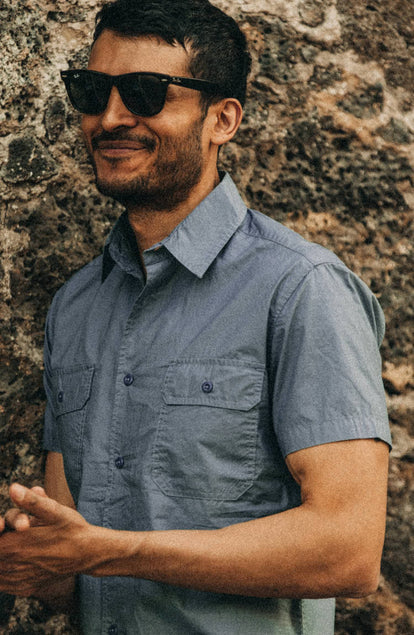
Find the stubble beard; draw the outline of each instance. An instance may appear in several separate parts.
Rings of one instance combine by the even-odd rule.
[[[186,200],[192,190],[200,181],[202,173],[202,155],[201,140],[202,120],[198,120],[192,127],[186,137],[181,139],[163,138],[158,147],[158,156],[147,173],[130,178],[114,178],[109,180],[101,179],[92,155],[92,163],[95,175],[97,189],[104,195],[110,197],[119,202],[127,208],[135,208],[144,211],[171,211]],[[151,153],[155,151],[154,145],[148,139],[147,151]],[[112,139],[121,138],[114,133]]]

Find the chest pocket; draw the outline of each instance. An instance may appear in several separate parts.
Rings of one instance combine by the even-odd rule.
[[[161,490],[168,496],[223,500],[236,500],[253,484],[255,472],[258,416],[265,368],[236,360],[181,360],[169,365],[162,391],[163,401],[152,458],[152,478]]]
[[[51,374],[51,386],[52,390],[51,405],[55,416],[60,446],[64,459],[65,474],[72,494],[76,502],[78,497],[82,470],[83,442],[87,410],[87,404],[90,398],[94,371],[94,367],[88,366],[54,370]]]

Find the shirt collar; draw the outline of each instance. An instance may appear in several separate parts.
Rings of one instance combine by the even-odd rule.
[[[106,242],[103,253],[102,276],[102,282],[104,282],[116,263],[127,273],[138,276],[140,268],[138,249],[133,231],[129,223],[127,213],[125,210],[116,222]]]
[[[170,235],[163,240],[161,244],[184,266],[201,279],[213,261],[241,224],[244,219],[247,210],[230,175],[226,174],[219,185],[174,229]]]
[[[214,260],[244,220],[247,209],[239,194],[234,182],[229,175],[225,174],[220,183],[163,241],[147,250],[147,253],[161,246],[165,247],[171,255],[196,276],[201,279]],[[104,280],[111,270],[114,264],[111,252],[115,255],[114,248],[116,242],[117,262],[120,262],[118,253],[126,248],[129,253],[122,257],[123,267],[126,271],[126,260],[130,260],[132,254],[136,258],[131,241],[131,229],[126,228],[127,217],[125,212],[114,227],[105,246],[102,276]]]

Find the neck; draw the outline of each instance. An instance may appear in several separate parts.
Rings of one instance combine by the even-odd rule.
[[[155,209],[148,207],[143,207],[138,204],[128,204],[127,209],[129,222],[135,234],[140,253],[158,243],[168,236],[175,228],[179,224],[207,197],[220,182],[218,171],[217,170],[208,178],[204,175],[198,184],[190,193],[186,200],[171,209]]]

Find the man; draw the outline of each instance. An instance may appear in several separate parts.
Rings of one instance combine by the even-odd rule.
[[[11,485],[12,508],[1,525],[10,529],[0,540],[0,591],[35,596],[62,605],[71,599],[76,577],[84,633],[179,634],[333,633],[334,596],[362,596],[376,590],[384,533],[389,435],[377,348],[383,335],[383,315],[373,295],[333,254],[245,206],[229,176],[217,173],[218,148],[232,139],[240,125],[249,60],[245,40],[234,21],[204,0],[117,0],[100,11],[88,69],[62,73],[73,105],[83,113],[82,127],[100,191],[124,203],[126,210],[112,231],[102,256],[77,273],[56,295],[48,317],[45,348],[45,383],[48,400],[45,424],[46,469],[45,489]]]

